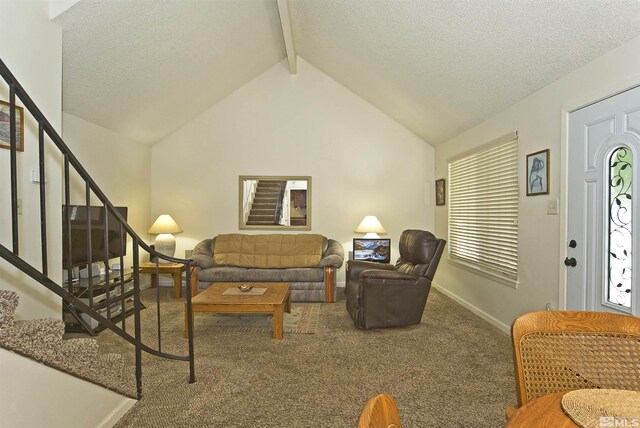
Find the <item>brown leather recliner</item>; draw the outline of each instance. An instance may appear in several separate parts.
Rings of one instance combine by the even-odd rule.
[[[364,261],[349,260],[348,265],[348,276],[345,290],[347,299],[346,308],[357,327],[363,329],[412,325],[420,323],[433,278],[446,243],[444,239],[438,239],[430,232],[418,230],[405,230],[401,235],[399,245],[400,256],[395,265]]]

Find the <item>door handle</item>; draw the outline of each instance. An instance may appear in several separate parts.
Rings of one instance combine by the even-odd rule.
[[[576,259],[572,257],[573,258],[567,258],[569,257],[565,258],[564,263],[567,266],[576,267],[577,263]]]

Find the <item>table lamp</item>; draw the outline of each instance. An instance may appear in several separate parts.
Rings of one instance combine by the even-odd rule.
[[[169,214],[164,214],[159,216],[155,222],[152,225],[148,231],[149,234],[157,234],[154,245],[155,245],[155,250],[162,254],[173,257],[175,253],[176,241],[173,235],[175,233],[180,233],[183,231],[180,227]],[[159,263],[167,263],[169,262],[161,259],[160,258]]]
[[[380,238],[378,233],[386,234],[386,231],[376,216],[366,216],[361,222],[358,226],[355,231],[357,233],[365,233],[364,239],[375,239]]]

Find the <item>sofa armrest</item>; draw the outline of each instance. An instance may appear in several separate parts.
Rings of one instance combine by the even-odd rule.
[[[341,267],[344,261],[344,250],[341,244],[337,241],[332,239],[328,239],[328,245],[326,251],[324,252],[323,257],[320,261],[319,264],[320,267],[334,267],[337,269]]]
[[[206,269],[214,265],[213,254],[213,247],[212,249],[213,239],[207,239],[202,241],[195,246],[193,251],[191,257],[194,261],[195,265],[202,269]]]

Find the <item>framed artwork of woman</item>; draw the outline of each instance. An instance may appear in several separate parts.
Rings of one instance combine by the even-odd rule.
[[[549,148],[535,153],[529,154],[526,157],[527,189],[527,196],[549,194]]]

